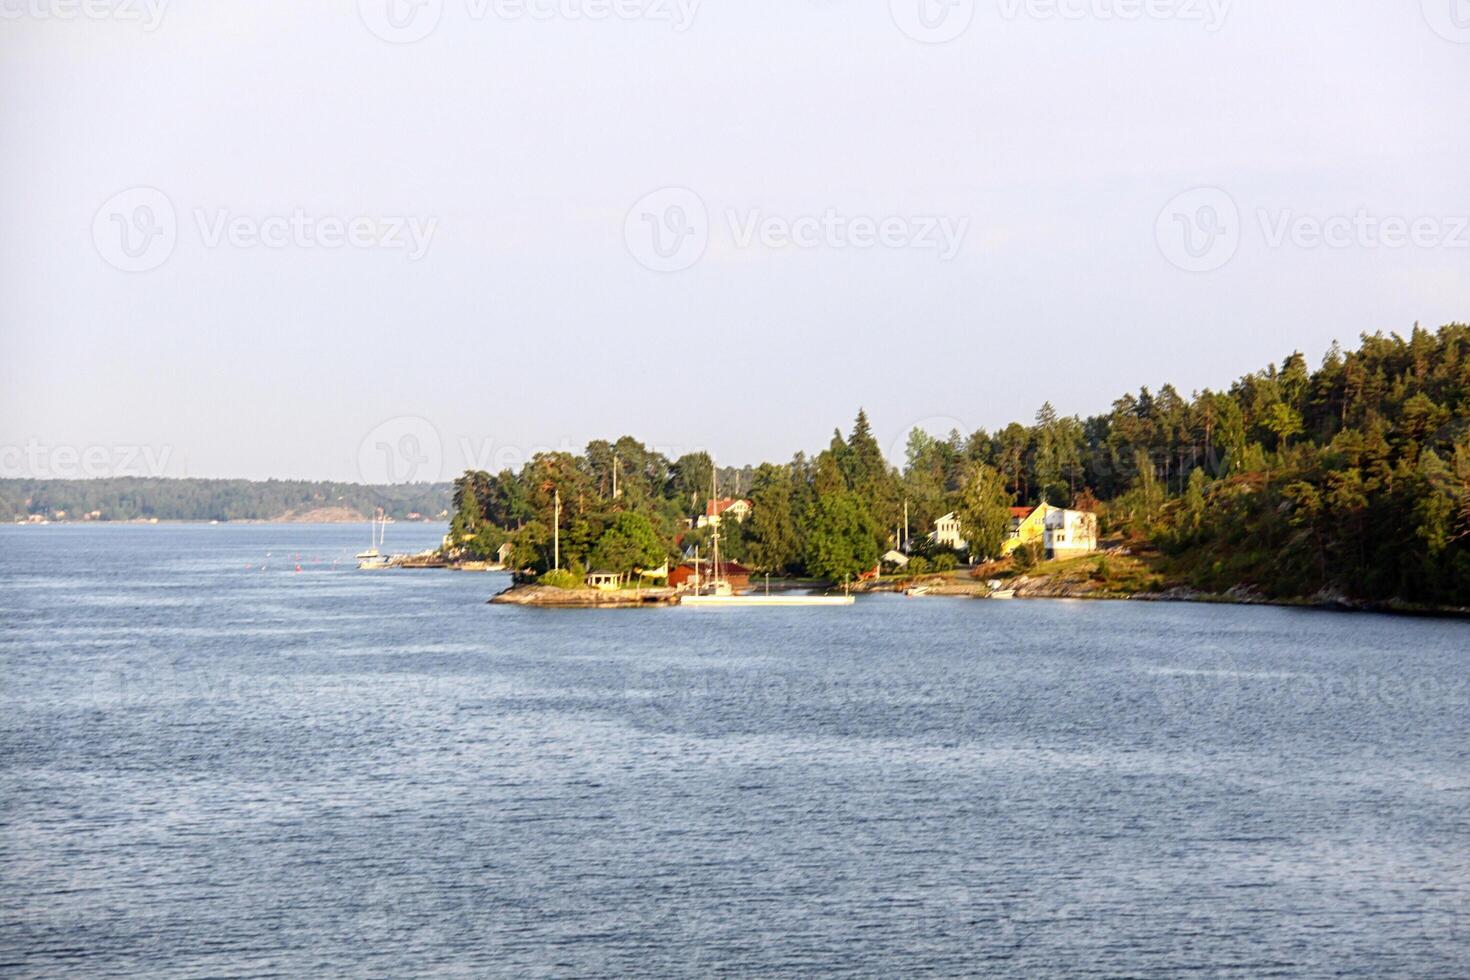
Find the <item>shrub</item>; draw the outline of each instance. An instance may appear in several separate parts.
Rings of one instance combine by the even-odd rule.
[[[539,584],[555,588],[574,589],[581,587],[582,579],[573,571],[566,569],[558,569],[545,572],[538,579]]]
[[[933,559],[933,566],[935,571],[942,572],[952,571],[957,567],[958,561],[957,556],[952,552],[944,552],[936,555]]]
[[[1043,556],[1043,545],[1039,542],[1029,542],[1017,548],[1013,554],[1014,568],[1020,571],[1029,570],[1039,563]]]

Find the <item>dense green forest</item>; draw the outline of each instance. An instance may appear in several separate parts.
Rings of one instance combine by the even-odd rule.
[[[450,489],[447,484],[380,486],[299,481],[261,481],[117,477],[104,479],[60,480],[0,479],[0,513],[17,519],[34,514],[52,517],[63,511],[68,519],[79,520],[96,511],[102,520],[274,520],[325,508],[341,508],[368,517],[380,506],[393,518],[404,519],[414,512],[431,518],[441,515],[449,505]]]
[[[864,413],[816,456],[720,472],[720,494],[745,496],[755,504],[749,520],[722,528],[722,552],[759,570],[842,579],[868,568],[901,538],[906,505],[917,551],[936,516],[955,510],[978,557],[998,554],[1011,506],[1042,501],[1098,512],[1104,533],[1132,547],[1156,549],[1180,578],[1212,592],[1243,585],[1273,597],[1310,596],[1326,590],[1355,598],[1458,605],[1470,604],[1470,326],[1453,325],[1434,331],[1365,336],[1353,352],[1334,345],[1314,371],[1300,351],[1227,387],[1183,396],[1171,384],[1121,396],[1104,415],[1066,418],[1044,403],[1030,424],[1013,423],[996,432],[911,433],[904,461],[885,461]],[[552,562],[554,496],[559,494],[562,565],[620,570],[651,566],[693,544],[707,545],[709,530],[689,527],[710,494],[712,459],[700,452],[669,460],[627,437],[590,443],[583,454],[540,454],[517,473],[469,472],[454,482],[452,532],[463,554],[488,556],[509,540],[520,566],[544,571]]]

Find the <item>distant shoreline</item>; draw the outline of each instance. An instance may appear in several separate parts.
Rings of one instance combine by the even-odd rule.
[[[318,525],[322,526],[367,524],[371,522],[371,517],[361,516],[352,518],[326,519],[303,516],[299,518],[291,517],[269,518],[246,518],[225,520],[165,518],[150,519],[138,518],[113,520],[103,519],[84,520],[50,519],[43,521],[10,521],[3,525],[13,527],[48,527],[192,525],[196,526],[257,525]],[[447,525],[447,518],[427,518],[423,519],[390,519],[388,524],[413,525],[437,524]]]
[[[273,480],[261,481],[189,478],[105,477],[93,479],[44,479],[0,478],[0,517],[9,523],[43,519],[56,523],[148,523],[157,522],[206,523],[215,520],[225,523],[364,523],[382,512],[395,521],[449,519],[452,500],[450,483],[375,485],[314,481]]]

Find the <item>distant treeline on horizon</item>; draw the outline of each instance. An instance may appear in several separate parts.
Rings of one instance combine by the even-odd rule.
[[[298,519],[315,512],[332,519],[350,519],[355,514],[366,520],[380,507],[395,520],[444,518],[452,495],[449,483],[378,486],[318,481],[127,477],[87,479],[0,479],[0,515],[12,520],[38,515],[49,519],[121,521],[138,520],[261,521]]]

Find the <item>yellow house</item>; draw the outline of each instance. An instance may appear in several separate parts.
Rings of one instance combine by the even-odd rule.
[[[1044,544],[1046,532],[1046,522],[1047,514],[1057,509],[1044,502],[1036,507],[1011,507],[1011,521],[1009,533],[1002,546],[1002,556],[1007,556],[1023,545],[1033,543]]]

